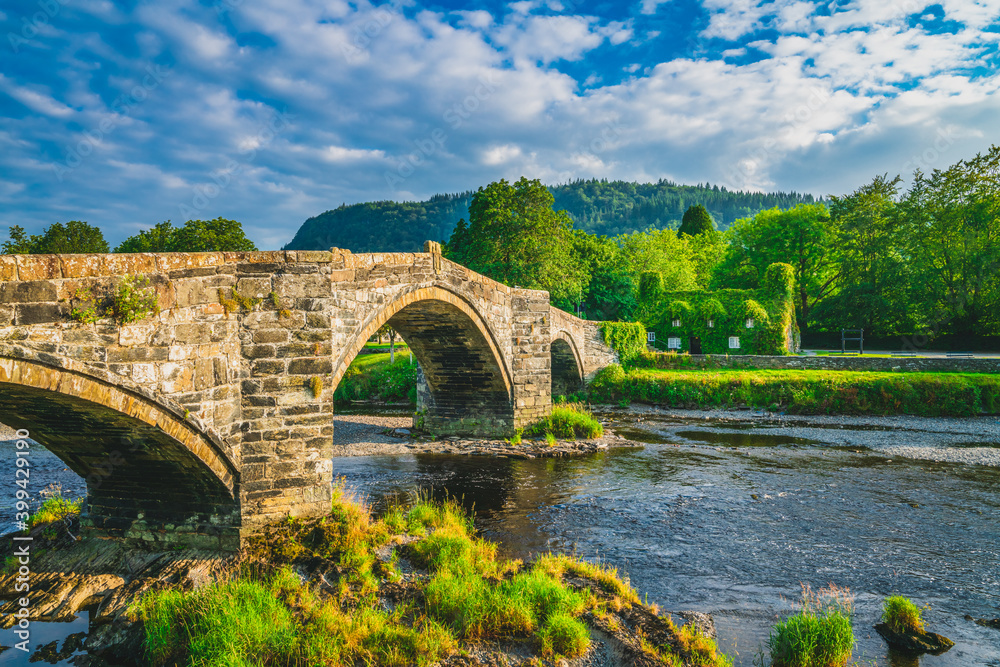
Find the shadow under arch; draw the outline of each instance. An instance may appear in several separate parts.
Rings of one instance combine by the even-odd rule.
[[[38,360],[0,356],[0,423],[30,432],[30,438],[41,444],[87,481],[87,512],[83,524],[105,535],[148,542],[166,541],[210,548],[238,549],[240,517],[237,488],[239,473],[222,449],[222,443],[215,434],[202,431],[176,413],[178,408],[157,403],[137,388],[130,388],[112,378],[96,378],[81,369],[51,366]]]
[[[554,336],[550,346],[551,360],[551,394],[556,395],[568,395],[580,392],[585,388],[583,369],[583,362],[575,343],[570,335],[564,331],[560,331]]]
[[[406,292],[385,306],[364,325],[352,346],[347,347],[338,360],[333,377],[334,388],[338,385],[351,362],[371,336],[384,324],[392,326],[407,343],[421,366],[430,396],[424,405],[423,426],[434,432],[461,435],[493,435],[512,431],[514,422],[511,375],[494,335],[485,320],[471,304],[461,296],[440,287],[432,286]]]

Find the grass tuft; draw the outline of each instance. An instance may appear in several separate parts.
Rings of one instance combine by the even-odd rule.
[[[558,438],[574,440],[579,438],[590,439],[597,438],[603,435],[603,428],[599,421],[590,414],[582,404],[576,403],[565,403],[553,407],[551,414],[529,427],[526,432],[531,435],[545,435],[550,434]]]
[[[773,626],[768,641],[772,667],[840,667],[846,664],[852,655],[854,639],[851,623],[851,615],[853,611],[853,599],[848,590],[831,586],[827,589],[822,589],[814,593],[804,586],[802,608],[800,612]]]
[[[919,633],[924,631],[924,625],[920,608],[907,598],[903,596],[889,596],[883,602],[883,610],[881,620],[897,633],[905,633],[912,632]]]

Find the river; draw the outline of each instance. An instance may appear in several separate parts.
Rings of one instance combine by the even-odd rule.
[[[713,614],[721,647],[740,666],[750,666],[772,623],[794,609],[803,585],[848,587],[855,596],[855,662],[894,667],[980,665],[1000,667],[1000,632],[965,620],[966,613],[979,618],[1000,617],[1000,469],[990,455],[1000,453],[1000,442],[957,433],[948,447],[928,456],[924,443],[936,440],[924,431],[866,427],[840,428],[681,420],[651,414],[642,417],[607,415],[618,432],[646,444],[578,458],[528,460],[431,454],[335,458],[335,471],[378,508],[397,498],[413,498],[418,492],[457,497],[475,511],[480,530],[512,556],[527,558],[543,550],[565,551],[617,565],[641,593],[667,611],[694,610]],[[890,654],[874,629],[883,597],[897,592],[924,606],[928,628],[955,640],[956,646],[946,654],[915,659]]]

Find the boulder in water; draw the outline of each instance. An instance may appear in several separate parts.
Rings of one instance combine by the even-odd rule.
[[[885,623],[880,623],[873,626],[879,635],[884,639],[889,646],[897,650],[915,654],[929,653],[934,654],[944,653],[954,646],[954,642],[947,638],[933,632],[915,631],[896,632]]]

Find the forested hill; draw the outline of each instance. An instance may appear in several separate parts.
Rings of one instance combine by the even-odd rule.
[[[706,207],[722,230],[737,219],[752,216],[759,211],[776,207],[787,209],[803,202],[814,203],[813,196],[794,193],[737,192],[710,185],[684,186],[665,181],[644,184],[620,181],[582,180],[550,188],[555,200],[554,209],[567,211],[575,221],[575,227],[594,234],[611,236],[654,228],[677,227],[687,207],[700,203]],[[424,202],[372,202],[340,207],[308,219],[285,249],[294,250],[345,248],[358,252],[418,252],[426,240],[446,241],[460,218],[468,218],[468,206],[474,193],[470,192],[452,195],[437,195]]]

